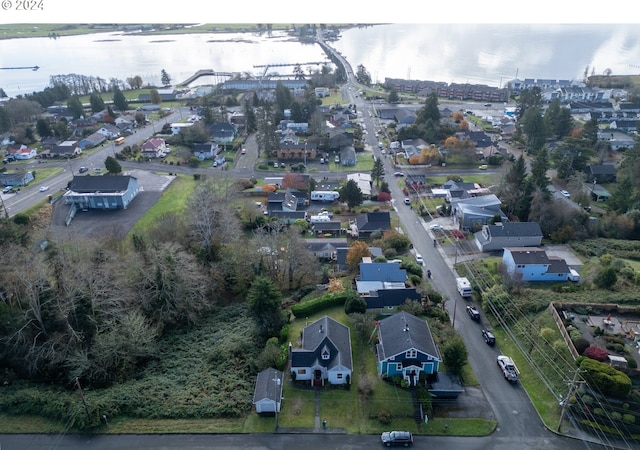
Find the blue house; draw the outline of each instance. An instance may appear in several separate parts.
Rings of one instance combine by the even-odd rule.
[[[383,377],[391,377],[399,375],[414,387],[419,382],[420,374],[431,375],[437,374],[441,358],[432,336],[427,322],[406,312],[400,312],[380,321],[378,325],[378,342],[376,346],[378,374]]]
[[[548,256],[545,251],[539,248],[531,247],[511,247],[504,249],[503,257],[502,261],[508,274],[513,278],[523,281],[545,281],[550,282],[567,281],[572,277],[571,270],[564,259],[553,256]]]
[[[26,172],[4,173],[0,173],[0,186],[25,186],[35,179],[31,170]]]
[[[137,195],[139,191],[138,183],[136,178],[131,176],[75,176],[71,182],[69,189],[64,195],[65,204],[69,204],[79,209],[99,209],[103,210],[114,209],[125,209]]]

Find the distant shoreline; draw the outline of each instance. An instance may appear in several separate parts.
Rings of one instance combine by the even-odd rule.
[[[39,24],[5,24],[0,26],[0,39],[51,38],[61,38],[65,36],[73,36],[87,34],[112,33],[130,34],[150,36],[154,35],[189,34],[204,34],[209,33],[214,34],[237,33],[266,33],[270,30],[275,31],[293,31],[292,27],[297,24],[168,24],[160,24],[153,27],[148,24]],[[354,24],[328,24],[328,28],[345,29],[360,25]]]

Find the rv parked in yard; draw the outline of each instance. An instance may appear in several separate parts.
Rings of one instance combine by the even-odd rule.
[[[457,289],[460,294],[463,298],[470,298],[472,295],[472,291],[471,286],[469,280],[465,277],[458,277],[460,278],[456,278]]]
[[[320,214],[322,215],[315,215],[310,217],[310,223],[312,224],[324,222],[330,222],[332,218],[325,214]]]
[[[338,191],[312,191],[309,198],[313,201],[328,201],[332,202],[338,199],[340,195]]]

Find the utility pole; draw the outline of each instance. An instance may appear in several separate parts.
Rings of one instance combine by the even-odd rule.
[[[578,376],[581,371],[578,367],[574,373],[573,379],[571,381],[565,380],[569,385],[569,389],[566,397],[561,402],[562,407],[559,421],[557,431],[560,432],[561,427],[564,416],[566,409],[567,404],[568,404],[573,393],[578,384],[582,384],[586,382],[582,381],[577,381]]]

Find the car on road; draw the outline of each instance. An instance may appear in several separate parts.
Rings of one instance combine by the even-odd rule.
[[[493,105],[490,103],[485,103],[484,106],[486,107],[490,107]]]
[[[393,446],[402,446],[407,447],[413,445],[413,438],[412,434],[408,431],[391,431],[387,432],[382,432],[381,438],[382,444],[388,447]]]
[[[84,167],[80,167],[79,169],[79,173],[84,173],[88,171],[89,170],[88,168],[83,166]]]
[[[466,308],[467,312],[472,320],[477,321],[481,320],[480,319],[480,314],[476,307],[472,305],[467,305]]]
[[[48,190],[50,188],[47,186],[40,186],[39,190],[40,192],[44,192]]]
[[[410,197],[409,199],[408,197],[404,199],[404,204],[406,205],[410,205],[411,203]]]
[[[568,191],[564,190],[563,190],[559,192],[562,193],[560,194],[567,198],[570,198],[570,193]]]
[[[422,255],[418,253],[416,253],[415,256],[416,263],[423,265],[424,261]]]
[[[443,227],[441,225],[437,224],[434,224],[430,226],[430,230],[435,232],[436,231],[444,231]]]
[[[394,175],[396,177],[404,177],[404,173],[402,172],[395,172]]]
[[[491,346],[495,345],[495,337],[493,333],[489,330],[483,329],[481,333],[486,344],[490,345]]]
[[[518,377],[517,370],[515,364],[511,358],[507,356],[503,355],[499,355],[497,358],[497,363],[503,373],[503,375],[507,381],[513,383],[517,382]]]

